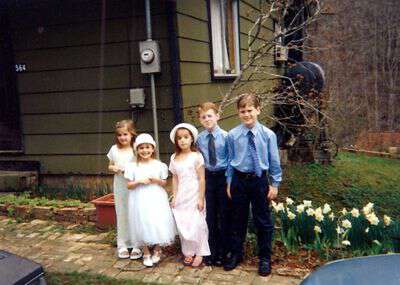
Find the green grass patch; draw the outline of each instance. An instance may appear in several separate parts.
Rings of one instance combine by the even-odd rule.
[[[50,199],[43,197],[33,197],[28,193],[23,193],[18,195],[10,194],[4,195],[0,195],[0,204],[10,204],[15,206],[22,205],[26,205],[34,207],[35,206],[46,206],[55,208],[72,207],[88,207],[92,205],[88,203],[84,203],[79,200],[71,200],[73,199],[66,200],[62,200]]]
[[[358,207],[359,208],[370,202],[374,203],[376,209],[379,214],[385,214],[400,219],[400,207],[398,207],[400,199],[400,160],[382,158],[341,152],[338,156],[333,164],[328,166],[316,164],[294,165],[289,166],[284,169],[284,179],[281,188],[281,200],[288,195],[298,201],[302,201],[303,199],[312,200],[314,204],[322,205],[326,202],[332,205],[337,209]]]
[[[48,285],[65,285],[69,284],[80,285],[101,285],[135,285],[150,284],[154,283],[148,283],[136,280],[118,279],[112,278],[104,275],[98,274],[82,273],[74,272],[68,273],[50,272],[46,272],[46,280]]]

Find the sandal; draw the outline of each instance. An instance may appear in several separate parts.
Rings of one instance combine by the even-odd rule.
[[[195,259],[191,256],[185,256],[184,260],[183,261],[183,265],[187,266],[191,266],[194,260]]]
[[[153,262],[150,254],[146,255],[143,255],[143,265],[145,265],[147,267],[151,267],[153,266]]]
[[[132,260],[140,259],[142,256],[143,255],[141,250],[137,248],[133,248],[131,251],[130,258]]]
[[[159,250],[154,250],[152,257],[152,261],[155,265],[156,264],[160,261],[162,252],[161,249]]]
[[[118,258],[122,259],[126,259],[130,257],[129,252],[126,248],[122,248],[118,249]]]
[[[201,256],[196,256],[193,261],[191,265],[191,266],[196,268],[203,267],[203,257]]]

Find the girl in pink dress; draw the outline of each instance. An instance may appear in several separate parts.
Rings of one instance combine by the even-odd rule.
[[[181,242],[181,246],[184,257],[184,264],[196,267],[202,265],[203,256],[211,255],[208,243],[208,230],[206,221],[205,204],[205,187],[204,160],[201,154],[196,150],[195,145],[198,133],[196,128],[190,124],[182,123],[174,127],[170,134],[170,139],[175,145],[175,152],[171,157],[169,169],[173,175],[172,185],[173,193],[171,204]]]

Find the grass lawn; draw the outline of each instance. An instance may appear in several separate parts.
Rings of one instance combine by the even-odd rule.
[[[134,280],[121,279],[117,279],[98,274],[80,273],[76,272],[68,273],[50,272],[46,272],[46,280],[48,285],[65,285],[69,284],[78,285],[95,285],[99,284],[104,285],[132,285],[153,284],[151,283],[145,283],[140,281]]]
[[[345,207],[349,209],[356,207],[360,208],[369,202],[373,202],[378,213],[390,215],[400,220],[400,160],[382,158],[378,157],[371,157],[350,153],[340,152],[333,165],[325,166],[315,164],[287,166],[284,170],[284,180],[281,187],[280,200],[288,196],[299,202],[305,199],[312,200],[314,205],[322,205],[326,202],[330,204],[337,209]]]

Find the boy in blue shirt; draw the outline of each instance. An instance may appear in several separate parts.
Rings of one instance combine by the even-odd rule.
[[[258,275],[265,276],[271,274],[271,262],[273,227],[269,205],[269,202],[277,197],[278,187],[281,181],[282,172],[281,170],[276,136],[274,132],[258,122],[257,118],[260,113],[260,102],[255,94],[243,94],[238,98],[237,105],[239,117],[242,123],[228,133],[227,142],[229,155],[227,173],[227,194],[232,202],[232,253],[230,257],[224,264],[224,270],[233,270],[243,259],[243,246],[246,236],[250,203],[257,233],[257,238],[259,261]]]
[[[208,265],[212,265],[221,266],[224,259],[229,251],[228,247],[230,243],[229,238],[230,212],[229,201],[226,191],[226,179],[225,174],[227,166],[227,151],[226,140],[227,132],[220,128],[218,125],[219,116],[217,106],[213,103],[207,102],[200,105],[198,109],[199,120],[205,130],[198,135],[197,146],[203,155],[205,162],[205,172],[206,190],[205,194],[206,202],[206,219],[209,231],[209,243],[211,254],[204,262]]]

